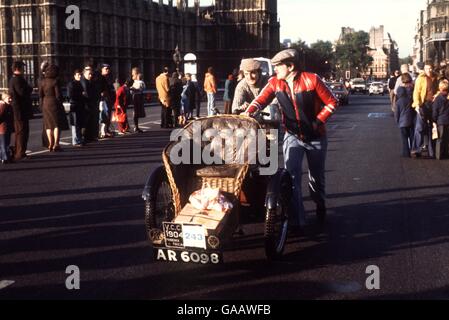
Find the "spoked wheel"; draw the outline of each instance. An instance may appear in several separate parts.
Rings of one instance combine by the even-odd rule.
[[[150,178],[148,185],[148,195],[145,200],[145,222],[148,236],[150,240],[155,240],[156,235],[153,232],[162,231],[163,226],[163,222],[169,222],[173,220],[175,211],[174,208],[171,189],[167,177],[164,167],[160,167],[155,170]]]
[[[285,170],[281,170],[273,180],[270,183],[268,192],[275,196],[276,201],[272,201],[270,205],[270,199],[267,200],[267,204],[265,224],[265,245],[266,255],[269,260],[277,260],[281,257],[284,250],[287,238],[288,228],[288,210],[290,202],[292,190],[292,184],[290,175]]]

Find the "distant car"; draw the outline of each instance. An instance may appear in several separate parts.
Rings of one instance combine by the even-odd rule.
[[[369,87],[369,94],[370,96],[374,94],[379,94],[384,95],[385,93],[385,86],[383,82],[372,82]]]
[[[362,78],[355,78],[350,82],[351,86],[351,94],[357,93],[361,93],[366,94],[367,92],[367,88],[366,81]]]
[[[269,58],[259,57],[258,58],[254,58],[254,60],[256,60],[260,62],[261,64],[262,74],[270,77],[274,75],[274,68],[272,64],[271,65],[271,61]]]
[[[329,88],[333,93],[338,100],[340,105],[345,105],[349,104],[349,93],[344,84],[340,83],[327,83],[327,84]]]

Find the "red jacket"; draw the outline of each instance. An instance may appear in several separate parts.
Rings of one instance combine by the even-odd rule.
[[[311,73],[303,72],[297,74],[294,79],[294,92],[292,93],[286,80],[279,80],[275,77],[272,77],[256,99],[252,102],[247,111],[251,113],[261,109],[271,103],[274,98],[277,98],[281,107],[283,123],[287,130],[291,133],[296,135],[301,139],[307,139],[321,137],[326,134],[325,124],[330,116],[336,111],[338,101],[332,93],[318,76]],[[318,132],[313,132],[312,126],[312,122],[317,122],[318,126]]]

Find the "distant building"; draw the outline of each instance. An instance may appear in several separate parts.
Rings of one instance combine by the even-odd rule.
[[[0,0],[0,88],[7,88],[7,80],[11,75],[11,63],[18,58],[26,63],[26,77],[36,87],[39,74],[39,67],[43,61],[50,61],[60,66],[65,82],[69,79],[74,69],[88,64],[95,67],[104,62],[111,64],[113,71],[119,77],[128,77],[132,67],[138,67],[143,71],[146,81],[152,82],[165,64],[174,69],[173,54],[177,44],[182,55],[192,52],[198,57],[199,74],[203,74],[209,65],[215,68],[219,77],[223,77],[237,67],[242,57],[266,56],[271,57],[280,48],[279,25],[277,14],[277,0],[260,0],[256,1],[238,0],[215,0],[215,5],[202,7],[199,0],[194,0],[192,7],[187,0],[168,1],[133,0]],[[80,7],[81,19],[81,29],[69,30],[64,26],[67,18],[66,9],[70,4]]]
[[[373,61],[368,68],[365,77],[376,79],[385,79],[395,70],[399,70],[399,60],[397,43],[391,37],[390,33],[385,34],[384,26],[382,24],[379,28],[372,27],[369,33],[370,37],[368,54],[373,58]]]
[[[432,61],[436,64],[449,59],[449,0],[428,0],[425,10],[420,11],[419,17],[417,22],[413,58],[415,66],[417,62],[428,60]]]
[[[337,39],[337,44],[342,44],[346,35],[355,33],[355,29],[354,28],[346,27],[342,27],[341,29],[341,33],[338,40]]]

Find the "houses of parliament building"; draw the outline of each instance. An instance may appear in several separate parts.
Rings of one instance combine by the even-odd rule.
[[[89,65],[96,67],[102,63],[109,63],[117,77],[127,77],[132,67],[138,67],[142,70],[147,82],[153,82],[164,65],[174,69],[173,54],[177,46],[183,57],[187,53],[193,53],[197,56],[198,66],[198,75],[204,73],[209,66],[214,67],[221,78],[238,66],[241,58],[258,56],[271,57],[280,47],[279,30],[280,26],[277,15],[277,0],[215,0],[213,5],[202,6],[199,0],[193,0],[193,4],[186,0],[156,0],[0,0],[0,88],[7,88],[13,61],[22,60],[26,65],[25,75],[30,83],[36,86],[39,75],[39,69],[42,62],[49,61],[58,65],[62,71],[62,76],[65,81],[69,80],[74,70]],[[79,8],[80,28],[69,29],[66,24],[69,15],[67,8],[74,5]]]

